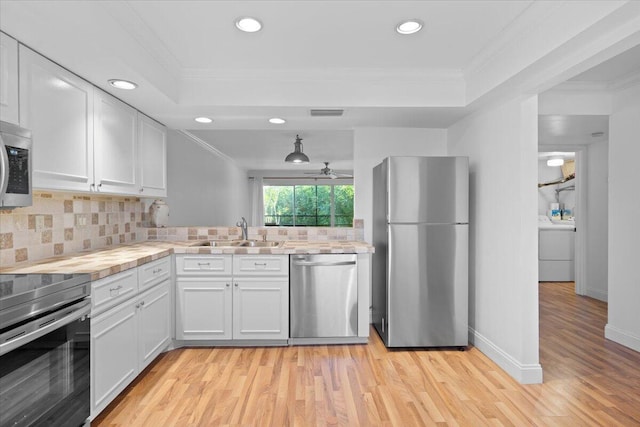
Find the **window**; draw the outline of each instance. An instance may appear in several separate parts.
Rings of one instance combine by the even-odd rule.
[[[263,185],[264,226],[312,226],[353,227],[353,206],[354,192],[353,185],[334,184],[330,185]]]

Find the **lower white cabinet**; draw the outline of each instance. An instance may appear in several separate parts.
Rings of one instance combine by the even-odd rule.
[[[245,339],[249,340],[268,339],[279,339],[286,340],[289,336],[289,281],[280,279],[270,280],[265,278],[261,279],[238,279],[234,280],[233,299],[233,339]]]
[[[166,279],[141,293],[137,293],[125,301],[114,300],[110,307],[105,307],[100,300],[107,297],[94,293],[94,310],[91,321],[91,411],[93,419],[163,351],[168,347],[171,339],[171,293],[170,279]],[[136,274],[135,270],[120,273],[92,283],[94,289],[102,289],[104,283],[109,289],[118,290],[126,289],[131,280],[131,273]],[[158,265],[167,261],[157,260]]]
[[[539,281],[575,281],[574,266],[574,258],[575,232],[572,230],[539,230]]]
[[[170,282],[167,280],[159,285],[141,294],[137,300],[138,318],[138,371],[144,370],[168,345],[171,339],[170,324]]]
[[[289,304],[288,255],[224,255],[220,256],[176,255],[177,292],[176,319],[176,339],[183,340],[288,340]],[[265,265],[278,265],[282,267],[267,269],[258,273],[253,269],[245,273],[234,267],[248,261],[261,268]]]
[[[192,277],[182,278],[178,276],[176,281],[177,289],[177,296],[176,317],[177,321],[176,332],[176,338],[180,340],[232,339],[232,305],[231,278],[196,278]]]
[[[91,374],[92,416],[98,415],[138,374],[137,361],[138,348],[137,343],[137,323],[135,303],[133,300],[122,304],[96,317],[91,319],[91,341],[92,365]]]

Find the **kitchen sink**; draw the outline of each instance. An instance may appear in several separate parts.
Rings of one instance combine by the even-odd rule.
[[[282,246],[283,242],[270,241],[266,241],[246,240],[248,241],[243,241],[243,243],[238,246],[247,247],[278,247]]]
[[[199,246],[222,247],[281,247],[284,242],[268,241],[246,240],[209,240],[205,241],[199,241],[190,246]]]

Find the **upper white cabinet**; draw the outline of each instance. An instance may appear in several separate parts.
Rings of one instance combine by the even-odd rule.
[[[1,32],[0,33],[0,120],[19,125],[18,85],[18,42],[14,39]]]
[[[137,111],[126,104],[96,88],[94,98],[94,151],[95,183],[99,192],[132,194],[138,191],[137,175],[138,152],[137,143]]]
[[[94,159],[93,146],[93,99],[94,89],[92,85],[20,44],[19,48],[20,68],[20,125],[32,131],[33,139],[33,187],[38,188],[68,190],[89,191],[94,183],[93,164]]]
[[[19,45],[20,75],[19,91],[20,125],[32,131],[34,148],[33,187],[38,188],[74,191],[93,191],[105,193],[160,197],[166,197],[166,158],[167,136],[165,127],[140,113],[133,108],[24,46]],[[10,41],[16,41],[3,35],[3,53],[5,37]],[[3,59],[2,68],[4,73],[5,64]]]
[[[166,128],[145,115],[138,113],[138,143],[139,169],[138,173],[140,186],[139,191],[141,196],[148,197],[165,197],[167,192],[167,169],[166,164],[167,142],[167,133]]]

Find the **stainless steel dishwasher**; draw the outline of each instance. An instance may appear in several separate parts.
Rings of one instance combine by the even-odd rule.
[[[295,338],[311,338],[350,337],[357,336],[357,277],[356,254],[321,254],[319,255],[291,255],[290,260],[290,337]]]

